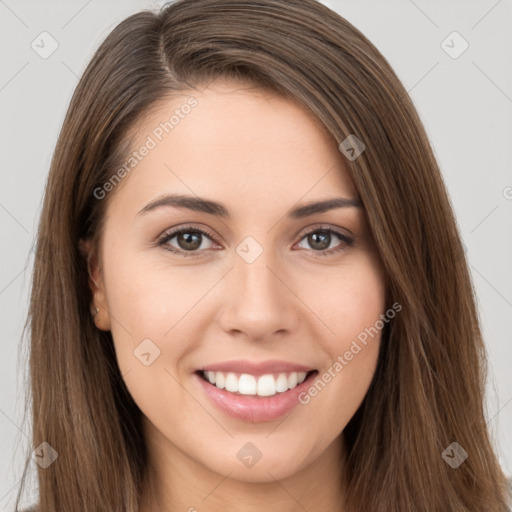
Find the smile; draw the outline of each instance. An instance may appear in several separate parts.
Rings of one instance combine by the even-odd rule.
[[[232,372],[226,373],[227,372],[202,371],[201,376],[219,389],[224,389],[232,393],[237,393],[241,395],[255,395],[263,397],[272,396],[278,393],[283,393],[295,388],[306,379],[308,372],[293,372],[274,374],[270,373],[259,376],[246,373],[238,374]]]
[[[216,408],[223,413],[240,420],[252,422],[265,422],[275,420],[289,413],[300,403],[298,399],[299,394],[310,386],[312,381],[319,372],[306,366],[283,361],[264,361],[257,363],[246,360],[238,360],[209,365],[195,371],[194,376],[197,383],[207,399]]]

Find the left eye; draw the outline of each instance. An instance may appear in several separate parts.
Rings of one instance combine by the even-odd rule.
[[[336,253],[342,250],[347,246],[351,246],[353,243],[353,239],[340,231],[329,228],[317,228],[310,231],[300,240],[305,240],[314,248],[314,252],[322,256]],[[333,235],[342,242],[333,248],[331,246],[330,248]]]

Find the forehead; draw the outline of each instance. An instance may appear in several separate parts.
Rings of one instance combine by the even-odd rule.
[[[335,141],[316,118],[299,105],[272,92],[242,83],[219,80],[202,89],[185,91],[163,100],[153,107],[132,131],[132,151],[139,152],[145,146],[151,148],[138,161],[122,184],[128,193],[149,199],[166,192],[178,192],[213,197],[234,204],[246,201],[260,205],[282,203],[289,206],[302,198],[306,200],[335,195],[353,198],[357,195],[342,156],[339,152]]]

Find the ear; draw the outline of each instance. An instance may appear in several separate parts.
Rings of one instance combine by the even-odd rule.
[[[91,315],[94,319],[94,323],[99,330],[110,331],[110,317],[103,278],[96,249],[89,239],[85,240],[79,240],[79,249],[81,254],[87,262],[87,266],[89,277],[88,282],[92,297],[91,310]]]

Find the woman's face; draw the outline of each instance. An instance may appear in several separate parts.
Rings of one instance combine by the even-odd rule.
[[[137,165],[105,187],[109,203],[99,253],[100,270],[93,268],[95,305],[101,309],[95,320],[98,328],[112,331],[119,367],[130,394],[143,412],[149,451],[161,467],[205,469],[243,481],[269,481],[290,476],[340,450],[340,434],[365,397],[376,367],[381,333],[364,336],[385,311],[384,273],[371,241],[363,208],[357,205],[357,195],[336,144],[305,111],[285,99],[239,84],[217,81],[202,92],[193,91],[165,102],[136,128]],[[312,203],[341,198],[347,202],[332,209],[304,208]],[[171,198],[178,195],[191,198],[173,206]]]

